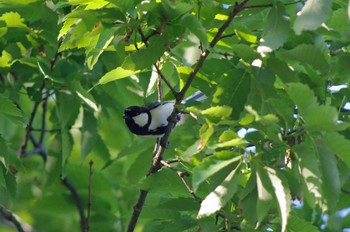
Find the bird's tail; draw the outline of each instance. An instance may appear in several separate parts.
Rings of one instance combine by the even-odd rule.
[[[196,92],[187,98],[182,101],[182,104],[186,104],[187,102],[194,101],[201,101],[207,98],[207,96],[203,93],[200,91],[198,91]]]

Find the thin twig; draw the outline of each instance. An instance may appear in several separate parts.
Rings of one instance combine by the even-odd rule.
[[[231,34],[222,35],[220,39],[227,38],[231,37],[236,35],[236,33],[229,33]]]
[[[190,175],[186,172],[182,172],[173,167],[167,162],[163,160],[161,160],[160,163],[164,166],[175,172],[180,178],[184,184],[186,188],[189,192],[195,199],[196,200],[200,202],[202,201],[195,193],[191,188],[184,177]]]
[[[158,75],[166,84],[174,96],[176,99],[176,97],[178,94],[178,92],[174,89],[170,83],[165,77],[161,71],[158,65],[156,64],[154,64],[155,69],[156,68]]]
[[[16,228],[18,232],[25,232],[21,224],[17,219],[12,212],[5,208],[4,206],[0,205],[0,214],[7,220],[13,223]]]
[[[85,220],[84,211],[84,207],[81,199],[76,189],[67,176],[62,179],[63,184],[67,187],[70,192],[78,210],[80,218],[80,224],[81,230],[82,232],[86,232],[87,230],[87,225]]]
[[[88,203],[86,224],[87,228],[86,229],[87,232],[90,230],[90,221],[92,201],[91,199],[92,193],[92,177],[93,173],[92,168],[93,164],[93,160],[90,160],[89,165],[89,177],[88,194]]]

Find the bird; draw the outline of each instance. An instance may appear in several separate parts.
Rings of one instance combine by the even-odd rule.
[[[157,101],[149,104],[145,106],[132,106],[125,108],[123,116],[125,123],[130,131],[134,134],[141,136],[158,137],[162,137],[164,134],[169,122],[168,119],[172,113],[174,109],[175,101],[168,101],[160,102],[162,101]],[[205,99],[206,97],[200,90],[191,95],[180,103],[185,104],[190,101],[200,101]],[[174,123],[174,128],[181,117],[181,112],[176,117]]]

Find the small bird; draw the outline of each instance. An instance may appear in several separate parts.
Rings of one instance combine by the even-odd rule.
[[[144,107],[140,106],[131,106],[125,109],[123,117],[127,126],[131,132],[137,135],[144,136],[148,136],[159,137],[163,136],[168,125],[168,119],[173,111],[175,102],[171,101],[167,101],[163,102],[158,101],[150,104]],[[206,97],[202,92],[198,91],[182,101],[182,104],[185,104],[190,101],[197,101],[204,100]],[[180,112],[175,119],[174,127],[181,117]]]

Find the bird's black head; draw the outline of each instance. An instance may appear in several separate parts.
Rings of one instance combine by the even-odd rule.
[[[148,128],[151,122],[151,116],[149,111],[147,108],[138,106],[132,106],[125,109],[123,117],[127,126],[132,133],[139,135],[148,135]]]

